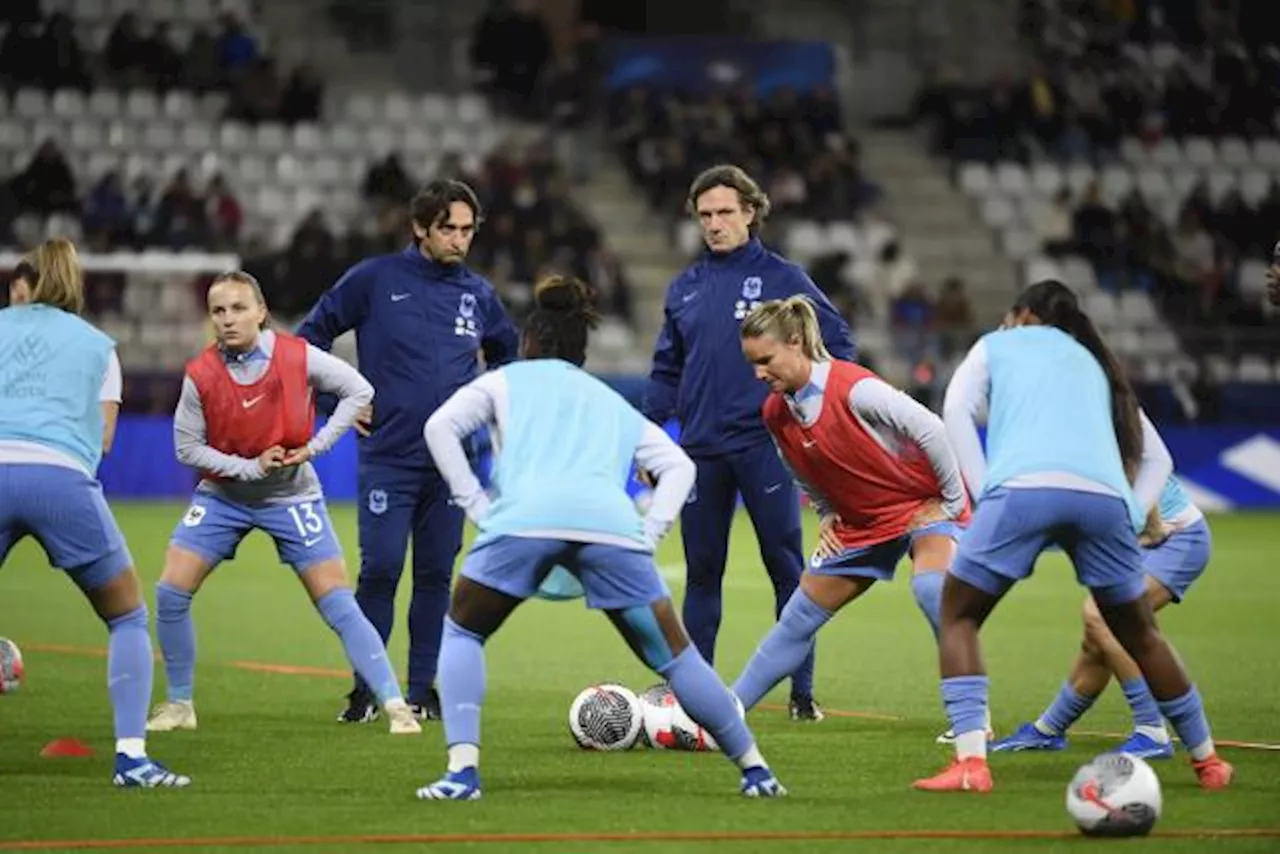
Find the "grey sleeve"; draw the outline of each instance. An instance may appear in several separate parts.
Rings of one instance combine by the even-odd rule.
[[[848,401],[851,412],[871,425],[881,425],[896,433],[906,437],[924,452],[937,478],[944,504],[943,509],[952,518],[958,517],[965,509],[965,490],[958,462],[946,437],[946,431],[941,419],[917,401],[882,380],[867,377],[853,386]]]
[[[374,389],[358,370],[340,358],[323,351],[313,345],[307,344],[307,366],[308,380],[315,391],[336,394],[340,400],[326,424],[307,444],[314,456],[327,452],[352,425],[361,409],[373,401]]]
[[[782,452],[775,439],[774,441],[775,450],[791,478],[802,491],[820,518],[832,515],[834,512],[829,503],[816,489],[799,477]]]
[[[980,339],[956,369],[946,391],[943,410],[943,422],[971,497],[976,500],[981,494],[986,474],[986,461],[978,427],[988,416],[990,386],[990,377],[984,341]]]
[[[178,461],[184,465],[240,481],[256,481],[266,477],[257,460],[223,453],[207,445],[206,424],[199,392],[190,377],[185,376],[174,419],[174,442]]]

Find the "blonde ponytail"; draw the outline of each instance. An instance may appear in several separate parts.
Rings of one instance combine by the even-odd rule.
[[[83,312],[85,303],[83,273],[73,241],[59,237],[44,241],[26,258],[37,273],[31,299],[32,303],[43,303],[77,315]]]
[[[783,300],[772,300],[761,303],[747,315],[741,327],[742,339],[756,338],[768,335],[783,343],[799,343],[802,353],[812,361],[830,361],[832,357],[823,342],[816,311],[810,299],[803,295],[796,295]]]

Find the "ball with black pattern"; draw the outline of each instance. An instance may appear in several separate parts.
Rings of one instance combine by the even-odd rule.
[[[1162,811],[1162,793],[1158,777],[1149,764],[1139,757],[1122,753],[1110,753],[1097,756],[1078,770],[1067,789],[1067,808],[1081,832],[1088,836],[1101,837],[1120,837],[1145,836],[1152,830]]]
[[[627,688],[613,683],[588,687],[576,697],[571,706],[569,716],[570,730],[577,744],[584,750],[613,751],[630,749],[635,744],[642,725],[642,717],[639,699]]]

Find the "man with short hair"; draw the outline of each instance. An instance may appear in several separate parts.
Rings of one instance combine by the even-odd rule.
[[[423,437],[423,425],[438,406],[479,374],[478,352],[490,368],[515,359],[519,337],[493,286],[463,264],[483,215],[474,190],[462,181],[439,179],[425,186],[409,203],[414,242],[401,252],[368,258],[351,267],[319,301],[297,331],[300,336],[326,351],[340,334],[355,329],[360,371],[376,387],[372,413],[356,426],[359,433],[358,512],[361,565],[355,598],[386,643],[393,625],[395,599],[410,535],[413,539],[413,591],[409,611],[410,644],[407,700],[420,718],[434,720],[440,717],[439,698],[434,684],[444,616],[448,606],[453,565],[462,543],[464,512],[451,503],[449,488],[430,459]],[[363,722],[376,719],[379,710],[370,688],[357,678],[340,721]]]
[[[664,302],[664,317],[643,402],[643,414],[660,425],[674,415],[680,421],[681,444],[697,465],[697,481],[681,517],[687,579],[682,615],[691,638],[707,661],[713,661],[715,642],[721,620],[722,583],[737,495],[741,494],[759,541],[761,557],[773,585],[778,613],[797,588],[804,566],[799,498],[793,477],[779,456],[761,417],[768,390],[742,355],[739,330],[744,317],[761,302],[804,294],[814,302],[826,347],[835,358],[852,361],[855,355],[848,326],[802,268],[765,248],[757,234],[769,211],[769,198],[746,172],[737,166],[721,165],[704,171],[693,182],[688,195],[688,211],[701,225],[706,251],[671,283]],[[814,702],[812,688],[813,652],[793,676],[790,715],[795,720],[822,720],[822,712]]]

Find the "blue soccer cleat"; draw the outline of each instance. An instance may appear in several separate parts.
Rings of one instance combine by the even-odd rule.
[[[115,769],[112,779],[114,786],[122,787],[159,788],[179,788],[188,786],[192,783],[189,777],[173,773],[164,766],[146,757],[132,758],[117,752],[115,763]]]
[[[1128,739],[1109,752],[1116,753],[1126,753],[1145,760],[1160,759],[1168,759],[1174,757],[1174,747],[1171,741],[1161,742],[1141,732],[1134,732]]]
[[[787,792],[769,768],[761,766],[744,769],[741,782],[741,793],[747,798],[772,798],[785,796]]]
[[[991,752],[1011,752],[1035,750],[1054,751],[1064,750],[1067,746],[1067,739],[1061,735],[1046,735],[1036,728],[1033,723],[1023,723],[1011,735],[992,741],[987,748]]]
[[[477,767],[472,766],[456,772],[448,772],[444,777],[432,784],[419,788],[416,793],[418,798],[424,800],[453,800],[466,801],[477,800],[482,797]]]

